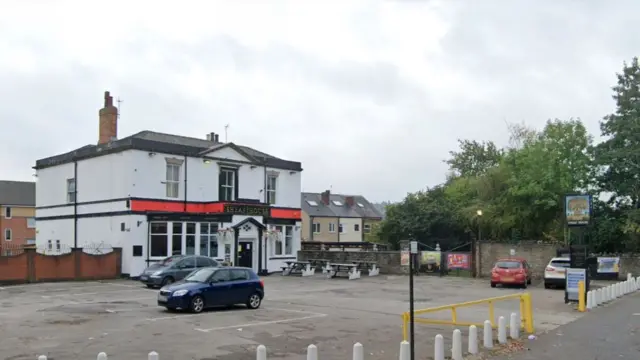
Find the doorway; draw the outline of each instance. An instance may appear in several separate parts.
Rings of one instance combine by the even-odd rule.
[[[253,241],[238,241],[238,266],[242,267],[253,268],[253,252],[254,250],[253,245]]]

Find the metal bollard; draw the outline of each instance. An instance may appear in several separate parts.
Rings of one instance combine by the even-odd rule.
[[[459,329],[455,329],[453,332],[452,341],[452,360],[463,360],[462,341],[461,331]]]
[[[491,323],[488,319],[484,322],[483,337],[483,344],[484,348],[489,349],[493,348],[493,343],[492,334],[493,336]]]
[[[409,342],[405,341],[402,341],[401,344],[399,356],[399,360],[411,360],[411,358]]]
[[[259,345],[257,348],[256,355],[256,359],[259,360],[265,360],[267,359],[267,355],[266,348],[264,345]]]
[[[442,336],[443,335],[438,334],[435,338],[434,355],[434,360],[445,360],[444,353],[444,340]],[[407,356],[407,360],[409,359]]]
[[[317,360],[318,358],[318,354],[317,347],[314,345],[312,344],[308,346],[307,351],[307,360]],[[265,358],[260,360],[266,360],[266,356],[265,354]]]
[[[153,351],[148,354],[148,360],[159,360],[159,354],[157,352]]]
[[[471,325],[469,328],[468,350],[469,354],[477,354],[478,352],[478,339],[477,328],[475,325]]]
[[[104,352],[100,352],[97,356],[97,360],[107,360],[108,358],[106,353]]]
[[[360,343],[355,343],[353,347],[353,360],[364,360],[363,345]]]
[[[510,337],[513,339],[518,339],[519,335],[520,325],[518,321],[518,315],[515,313],[511,313],[510,318]]]

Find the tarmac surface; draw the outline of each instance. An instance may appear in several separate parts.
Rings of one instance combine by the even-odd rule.
[[[496,359],[497,360],[555,360],[559,359],[574,360],[602,360],[625,359],[640,359],[640,292],[631,295],[627,295],[604,306],[594,309],[586,316],[566,325],[561,326],[547,333],[532,341],[528,341],[528,351]]]
[[[48,283],[0,287],[0,359],[33,360],[43,354],[58,360],[91,359],[104,350],[111,359],[145,359],[150,350],[158,352],[162,360],[181,359],[254,360],[256,346],[263,343],[267,348],[269,359],[301,359],[309,344],[317,344],[320,358],[337,359],[351,357],[353,343],[362,342],[367,359],[378,360],[397,359],[401,334],[401,313],[408,310],[408,278],[401,276],[364,277],[358,280],[328,279],[320,275],[307,278],[272,275],[265,278],[266,297],[260,310],[251,310],[241,307],[230,310],[212,310],[200,314],[172,313],[156,305],[157,290],[148,289],[136,281],[122,280],[95,282]],[[526,291],[518,289],[491,289],[487,281],[466,278],[421,276],[415,279],[416,309],[481,299]],[[525,290],[532,293],[536,331],[548,331],[578,318],[582,315],[564,304],[562,291],[546,290],[536,286]],[[433,339],[437,333],[444,335],[448,349],[453,328],[449,326],[429,326],[416,324],[416,352],[424,357],[433,355]],[[476,306],[457,313],[460,321],[482,322],[488,318],[488,306]],[[496,316],[508,316],[520,308],[516,300],[496,303]],[[446,312],[439,316],[448,317]]]

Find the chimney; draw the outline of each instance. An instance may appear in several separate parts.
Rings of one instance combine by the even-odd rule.
[[[354,197],[352,196],[346,196],[345,198],[345,202],[349,207],[353,207],[354,205]]]
[[[217,135],[213,132],[209,133],[206,136],[207,141],[215,141],[215,136]]]
[[[330,190],[326,190],[325,192],[321,193],[322,202],[326,205],[329,205],[330,199]]]
[[[104,96],[104,107],[99,110],[99,139],[98,144],[105,144],[117,139],[117,130],[118,114],[118,110],[113,104],[113,98],[110,94],[109,91],[105,91]]]
[[[219,134],[215,134],[214,138],[214,142],[217,143],[219,143]]]

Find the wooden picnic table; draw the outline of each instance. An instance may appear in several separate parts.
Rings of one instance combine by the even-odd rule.
[[[367,270],[369,276],[375,276],[379,275],[379,268],[376,261],[351,261],[355,264],[359,265],[358,269],[361,270]]]
[[[327,263],[327,278],[334,278],[340,274],[347,274],[349,279],[350,280],[354,280],[360,278],[361,273],[358,269],[359,265],[352,262],[353,263]]]
[[[310,276],[315,274],[315,268],[312,268],[310,261],[302,261],[295,260],[297,261],[285,261],[286,266],[282,266],[282,276],[288,276],[298,274],[302,276]]]

